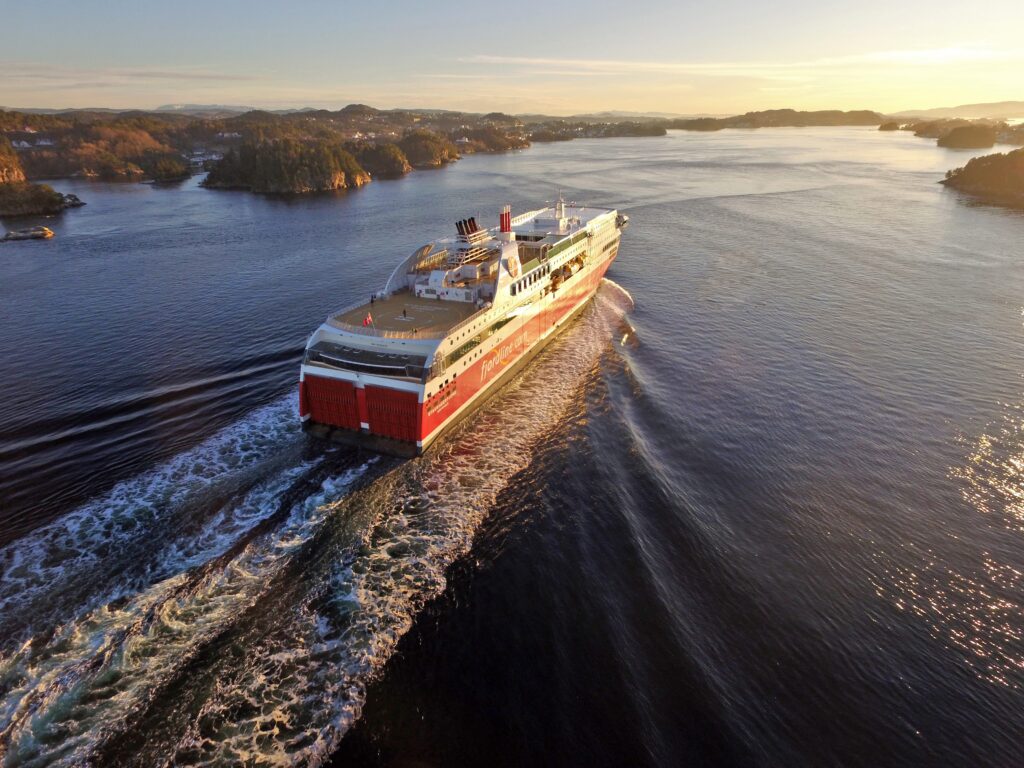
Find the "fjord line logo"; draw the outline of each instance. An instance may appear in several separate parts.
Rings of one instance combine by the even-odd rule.
[[[496,368],[507,364],[514,355],[526,345],[527,341],[527,333],[524,331],[501,346],[488,358],[484,359],[481,369],[481,381],[485,380]]]

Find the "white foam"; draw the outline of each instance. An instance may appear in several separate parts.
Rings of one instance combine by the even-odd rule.
[[[140,583],[162,578],[218,553],[225,541],[256,521],[246,519],[240,510],[224,510],[198,534],[194,526],[184,526],[180,517],[184,505],[220,490],[229,495],[232,481],[243,484],[245,474],[291,444],[298,445],[301,434],[295,417],[297,398],[291,395],[262,408],[153,470],[118,484],[106,494],[0,549],[0,626],[24,625],[23,633],[31,628],[40,630],[78,610],[86,609],[136,590]],[[82,587],[86,584],[92,595],[83,601]]]
[[[51,763],[56,759],[75,764],[86,762],[107,735],[120,731],[131,716],[145,708],[155,687],[173,678],[203,645],[231,624],[258,600],[275,574],[286,565],[291,555],[314,534],[331,508],[330,501],[346,494],[349,487],[376,458],[325,483],[321,490],[292,508],[287,519],[278,529],[249,543],[239,554],[224,565],[203,574],[197,582],[186,571],[159,582],[120,605],[107,605],[57,628],[45,644],[26,642],[11,655],[0,659],[0,679],[14,681],[0,702],[0,743],[7,742],[9,761],[16,763]],[[248,503],[257,508],[250,517],[258,519],[276,507],[276,495],[264,493],[265,488],[248,496]]]
[[[566,413],[583,380],[609,345],[629,299],[612,284],[600,291],[594,307],[467,426],[438,445],[427,457],[400,465],[355,495],[348,490],[370,463],[325,482],[320,490],[293,506],[282,525],[251,540],[231,559],[197,573],[177,572],[112,605],[103,605],[57,626],[52,635],[27,642],[0,660],[0,680],[9,681],[0,705],[0,737],[10,764],[90,763],[104,739],[123,730],[150,705],[173,714],[178,701],[152,702],[153,691],[176,678],[202,647],[223,634],[244,645],[244,658],[215,655],[179,682],[195,685],[200,709],[184,718],[158,717],[153,727],[173,729],[157,742],[172,745],[192,763],[320,764],[360,713],[368,686],[426,601],[443,591],[447,566],[468,551],[478,527],[511,477],[529,465],[534,447]],[[75,532],[94,526],[89,541],[124,535],[128,523],[109,523],[139,509],[146,518],[164,519],[181,499],[175,481],[205,483],[214,463],[213,478],[227,476],[239,466],[230,462],[231,445],[260,440],[249,452],[255,462],[289,439],[292,428],[277,423],[285,407],[275,403],[261,419],[278,425],[274,439],[244,427],[245,439],[223,438],[223,449],[202,449],[204,471],[194,476],[195,457],[176,461],[136,486],[143,491],[137,503],[103,513],[102,504],[80,512],[55,535],[39,537],[36,552],[56,551]],[[196,539],[165,542],[162,551],[180,565],[198,562],[276,508],[276,497],[300,468],[288,467],[247,493],[237,509]],[[62,559],[77,566],[92,561],[81,546]],[[136,755],[141,763],[175,762],[175,754]],[[301,569],[301,578],[279,578],[292,563]],[[38,566],[18,578],[39,579]],[[67,567],[52,572],[66,579]],[[294,403],[286,404],[291,425]]]

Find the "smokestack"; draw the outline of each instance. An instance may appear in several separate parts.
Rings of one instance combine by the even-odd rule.
[[[462,220],[458,220],[456,224],[457,231],[459,235],[465,235],[465,232]]]
[[[479,228],[475,220],[475,217],[470,217],[468,221],[470,228],[470,233],[475,233]]]
[[[502,210],[500,216],[500,231],[504,233],[511,232],[511,217],[510,206],[506,205]]]

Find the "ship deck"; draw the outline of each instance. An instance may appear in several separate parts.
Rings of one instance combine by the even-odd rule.
[[[378,330],[392,332],[434,334],[446,331],[469,317],[477,311],[477,307],[471,303],[418,297],[409,291],[400,291],[386,298],[377,299],[333,316],[334,321],[354,326],[361,326],[368,314],[373,318],[372,327]]]

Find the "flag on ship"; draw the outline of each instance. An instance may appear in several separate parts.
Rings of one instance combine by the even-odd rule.
[[[373,325],[373,320],[372,315],[368,312],[363,322],[364,327]]]

